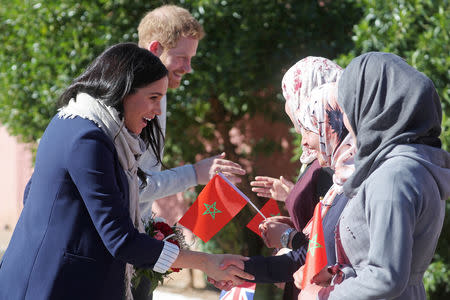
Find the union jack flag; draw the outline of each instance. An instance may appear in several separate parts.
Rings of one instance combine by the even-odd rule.
[[[227,291],[222,290],[220,295],[219,300],[253,300],[254,295],[255,291],[256,285],[255,283],[247,282],[239,286],[237,286]]]

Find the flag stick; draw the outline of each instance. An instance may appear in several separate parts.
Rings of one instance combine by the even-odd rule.
[[[251,201],[246,195],[231,182],[221,173],[219,172],[220,173],[216,173],[223,179],[234,189],[258,212],[264,219],[265,220],[267,219],[262,213]]]

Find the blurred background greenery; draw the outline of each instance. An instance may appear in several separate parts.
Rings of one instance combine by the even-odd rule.
[[[146,11],[165,3],[173,3],[187,8],[204,26],[207,35],[199,46],[197,57],[193,61],[194,73],[186,77],[178,91],[170,91],[168,104],[169,122],[166,144],[165,163],[169,166],[175,166],[182,162],[195,160],[196,155],[211,155],[226,150],[229,159],[237,161],[260,159],[268,156],[280,147],[279,140],[255,140],[250,151],[237,152],[237,145],[230,140],[229,131],[237,124],[261,112],[268,122],[280,121],[289,122],[284,115],[280,84],[284,72],[299,59],[309,55],[324,56],[334,60],[344,67],[357,55],[370,51],[394,52],[433,80],[441,98],[444,114],[441,137],[447,152],[450,146],[450,55],[449,26],[450,6],[447,0],[320,0],[316,1],[282,0],[185,0],[171,1],[127,0],[62,0],[58,1],[0,0],[0,123],[24,142],[37,142],[57,109],[56,100],[73,78],[80,74],[89,63],[108,46],[118,42],[131,41],[137,42],[137,25]],[[254,213],[244,209],[235,221],[231,222],[211,241],[202,247],[211,252],[233,252],[248,255],[270,255],[258,238],[247,230],[242,229]],[[450,297],[450,251],[450,222],[447,216],[434,259],[427,272],[424,280],[429,299],[442,299]],[[258,290],[258,299],[277,299],[281,294],[269,285]],[[248,182],[256,174],[250,173],[239,187],[257,203],[262,204],[250,191]],[[296,161],[300,154],[297,146],[296,152],[287,154]],[[215,145],[214,150],[206,150],[205,141]],[[294,135],[294,143],[298,146],[300,138]],[[450,201],[446,211],[450,214]],[[197,194],[190,194],[192,200]]]

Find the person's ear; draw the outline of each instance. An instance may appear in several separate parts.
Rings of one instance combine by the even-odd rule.
[[[153,40],[155,41],[151,41],[148,46],[148,50],[151,52],[155,55],[159,57],[162,53],[163,52],[163,48],[160,42]]]

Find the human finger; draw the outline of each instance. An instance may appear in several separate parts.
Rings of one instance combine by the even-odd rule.
[[[254,280],[255,278],[253,275],[248,273],[244,272],[245,271],[234,266],[230,266],[228,269],[228,270],[233,276],[238,278],[238,280]],[[235,279],[233,279],[233,282],[235,282]]]
[[[331,282],[331,280],[333,276],[328,270],[328,267],[324,267],[316,275],[315,274],[311,280],[311,282],[320,286],[329,286]]]
[[[271,195],[266,193],[258,193],[256,194],[258,197],[265,198],[271,198]]]
[[[289,217],[283,216],[272,216],[274,217],[270,217],[270,220],[274,222],[286,222],[285,218],[286,219],[289,219]]]
[[[222,159],[215,159],[212,167],[215,171],[220,170],[220,172],[226,172],[239,175],[243,175],[247,173],[246,172],[242,167],[242,166],[237,163],[228,160]]]
[[[266,231],[267,227],[267,225],[265,221],[263,220],[258,226],[259,230],[262,232]]]
[[[270,188],[266,187],[252,187],[252,191],[255,192],[266,193],[270,193]]]
[[[294,282],[295,286],[299,289],[301,289],[301,284],[303,277],[303,273],[304,265],[303,265],[293,274]]]
[[[241,269],[244,269],[244,261],[248,260],[248,258],[242,256],[238,256],[232,255],[234,256],[225,255],[224,258],[220,264],[219,267],[223,270],[230,266],[235,266]]]
[[[255,179],[255,181],[261,181],[268,182],[270,183],[276,181],[274,180],[278,180],[279,179],[267,176],[256,176]]]
[[[282,176],[280,176],[280,180],[283,184],[291,189],[293,188],[295,184],[292,182],[286,179]]]
[[[207,282],[213,285],[217,288],[221,290],[223,290],[227,291],[233,287],[233,285],[232,281],[217,281],[211,278],[212,277],[207,277]]]
[[[317,285],[313,284],[307,284],[305,288],[301,290],[301,292],[298,298],[298,299],[303,300],[313,300],[317,299],[319,291],[321,290],[321,287]]]
[[[254,180],[250,182],[250,185],[253,186],[268,188],[271,188],[273,186],[273,182],[269,181],[260,181]]]
[[[267,248],[273,248],[268,237],[267,236],[266,232],[261,232],[261,236]]]
[[[240,177],[236,176],[233,174],[225,172],[226,173],[222,173],[228,180],[234,184],[237,184],[241,182],[243,180]]]
[[[233,282],[229,280],[229,282],[228,280],[224,286],[223,286],[222,290],[228,291],[229,290],[234,287]]]
[[[268,190],[272,187],[272,183],[265,182],[259,181],[251,181],[250,184],[252,187],[259,188],[263,189]]]

